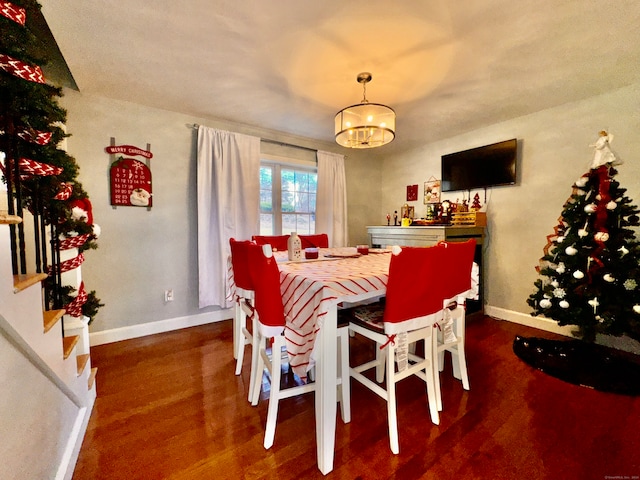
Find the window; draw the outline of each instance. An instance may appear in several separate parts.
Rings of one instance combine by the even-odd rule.
[[[316,167],[310,167],[273,161],[264,159],[260,169],[260,235],[281,235],[295,231],[301,234],[315,234],[315,217],[317,186],[317,171]]]

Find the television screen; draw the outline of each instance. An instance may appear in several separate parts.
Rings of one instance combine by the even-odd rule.
[[[441,156],[441,191],[445,192],[476,189],[494,186],[515,184],[516,180],[517,146],[517,138],[493,144]]]

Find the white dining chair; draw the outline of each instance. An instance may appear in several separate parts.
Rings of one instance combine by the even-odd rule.
[[[252,348],[248,397],[248,401],[252,401],[254,381],[258,356],[258,348],[257,339],[254,334],[256,330],[257,320],[254,304],[255,294],[253,285],[250,275],[248,257],[249,252],[248,247],[256,243],[249,241],[238,241],[231,237],[230,241],[231,258],[235,287],[235,303],[234,322],[235,356],[236,360],[235,375],[240,375],[243,369],[245,348],[249,344]]]
[[[370,305],[353,309],[349,329],[376,342],[376,352],[384,352],[374,359],[350,369],[351,377],[387,401],[388,428],[391,452],[399,454],[399,444],[396,405],[396,383],[414,374],[426,383],[427,396],[431,421],[435,424],[439,424],[437,393],[435,386],[437,372],[433,352],[433,340],[434,324],[442,319],[442,297],[437,273],[443,267],[441,258],[443,246],[401,248],[396,246],[391,257],[385,302],[377,305]],[[409,352],[408,345],[420,341],[424,341],[424,357]],[[375,368],[377,373],[369,376],[364,373]],[[386,380],[386,386],[381,385],[384,376]],[[376,381],[371,380],[375,375]]]
[[[258,405],[264,368],[268,370],[270,385],[269,402],[265,429],[264,446],[268,450],[273,444],[280,400],[316,391],[316,383],[306,383],[282,389],[281,385],[282,351],[286,350],[284,310],[280,290],[280,273],[269,244],[261,246],[251,246],[249,250],[250,272],[255,291],[255,305],[258,315],[257,327],[255,331],[258,341],[258,358],[254,383],[252,405]],[[349,356],[348,323],[343,326],[338,326],[338,360],[337,397],[340,404],[341,417],[344,423],[349,423],[351,415],[350,404],[350,388],[348,362]],[[270,340],[271,348],[267,347]]]
[[[445,262],[445,267],[441,274],[444,295],[443,306],[444,317],[437,332],[434,344],[434,358],[437,364],[436,386],[439,412],[443,410],[439,373],[444,370],[445,353],[450,352],[454,378],[460,380],[465,390],[470,389],[465,352],[465,341],[466,299],[475,296],[477,292],[473,284],[473,273],[475,268],[477,274],[477,267],[474,262],[476,243],[475,238],[464,242],[440,242],[439,245],[443,247],[443,258]]]

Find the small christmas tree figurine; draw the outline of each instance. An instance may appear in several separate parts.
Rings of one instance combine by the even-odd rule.
[[[532,315],[543,315],[556,321],[561,325],[577,325],[577,334],[585,341],[594,342],[597,333],[619,336],[626,335],[640,340],[640,246],[631,227],[639,226],[638,209],[625,194],[626,190],[614,178],[617,172],[614,166],[621,163],[609,146],[613,137],[603,130],[595,146],[596,150],[591,168],[573,184],[573,192],[564,205],[559,221],[552,234],[547,237],[548,241],[537,269],[541,277],[535,283],[536,290],[528,299],[528,303],[533,309]]]
[[[478,211],[482,208],[482,204],[481,204],[479,195],[477,192],[474,196],[472,204],[470,208],[471,211]]]

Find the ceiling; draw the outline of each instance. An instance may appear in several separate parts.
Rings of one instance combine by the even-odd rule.
[[[333,143],[334,116],[341,108],[361,102],[363,92],[356,80],[357,73],[371,71],[374,80],[367,85],[367,100],[393,107],[398,116],[396,141],[380,149],[395,152],[615,89],[640,81],[640,8],[636,0],[607,2],[594,0],[431,0],[394,2],[378,0],[176,0],[79,1],[41,0],[46,19],[80,91],[205,118],[216,118]]]

